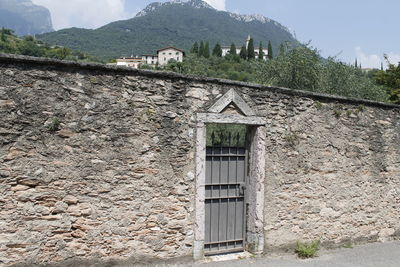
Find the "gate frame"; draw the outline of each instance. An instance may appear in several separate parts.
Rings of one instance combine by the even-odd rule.
[[[264,197],[265,161],[265,140],[266,134],[265,119],[257,116],[247,104],[232,88],[214,104],[208,111],[210,113],[197,113],[196,138],[196,179],[195,208],[194,241],[193,256],[195,260],[204,259],[205,223],[205,195],[206,165],[206,124],[212,123],[221,124],[240,124],[249,126],[249,133],[250,147],[248,165],[249,163],[249,173],[247,181],[247,201],[245,206],[249,207],[247,210],[246,223],[245,250],[255,254],[261,254],[264,249]],[[232,102],[241,114],[228,114],[222,113]]]

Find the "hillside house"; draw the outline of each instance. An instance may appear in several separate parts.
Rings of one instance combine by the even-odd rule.
[[[223,57],[230,53],[230,46],[222,46],[222,55]],[[263,59],[266,60],[267,60],[268,56],[268,50],[267,48],[263,48]],[[258,58],[259,54],[259,48],[257,47],[256,46],[254,50],[256,58]],[[248,49],[248,46],[251,38],[250,35],[249,35],[246,41],[246,49]],[[240,54],[241,48],[241,46],[236,46],[236,54]]]
[[[144,64],[152,66],[160,65],[160,66],[168,64],[172,59],[178,62],[182,62],[185,54],[184,50],[182,50],[171,46],[158,50],[157,51],[157,55],[146,54],[144,55],[133,57],[134,56],[128,57],[122,57],[116,60],[117,61],[116,65],[131,67],[137,69]]]
[[[122,57],[116,60],[117,61],[116,65],[121,66],[133,67],[132,68],[138,69],[140,65],[144,64],[145,62],[142,57]]]
[[[159,50],[157,51],[158,57],[158,64],[160,65],[164,65],[168,64],[169,61],[174,60],[178,62],[182,62],[183,61],[183,57],[185,53],[183,50],[170,46]]]

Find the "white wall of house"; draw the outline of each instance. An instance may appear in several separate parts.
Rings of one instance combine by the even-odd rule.
[[[230,48],[231,47],[222,47],[222,56],[225,57],[228,53],[229,55]],[[268,49],[266,48],[263,49],[264,56],[264,60],[267,60],[268,53]],[[258,54],[259,50],[258,48],[254,50],[256,57],[257,58],[258,58]],[[236,52],[239,56],[241,48],[236,48]]]
[[[229,55],[230,47],[222,47],[222,55],[223,57],[227,55],[228,53]],[[236,48],[236,53],[239,54],[241,49],[240,48]]]
[[[117,59],[117,61],[116,65],[120,66],[124,66],[131,67],[137,69],[143,64],[146,63],[142,58],[119,58],[121,59]]]
[[[172,48],[166,48],[168,49],[159,50],[158,53],[158,61],[159,65],[167,65],[170,60],[174,60],[178,62],[182,62],[183,60],[183,52],[179,50]]]
[[[158,56],[154,55],[142,55],[142,60],[148,65],[156,65],[158,62]]]

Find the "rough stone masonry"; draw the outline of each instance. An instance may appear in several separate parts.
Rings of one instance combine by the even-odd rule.
[[[219,97],[233,88],[266,123],[265,167],[264,252],[290,247],[299,240],[320,240],[325,244],[337,245],[345,242],[382,241],[400,237],[400,107],[394,105],[337,97],[281,88],[274,88],[223,80],[202,78],[100,65],[65,62],[6,55],[0,55],[0,265],[59,262],[75,258],[126,259],[137,256],[171,258],[192,255],[195,229],[195,196],[196,114],[207,110]]]

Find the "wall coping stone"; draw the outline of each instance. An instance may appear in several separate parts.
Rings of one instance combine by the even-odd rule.
[[[97,63],[93,63],[70,61],[46,58],[0,53],[0,63],[43,65],[52,66],[91,70],[106,71],[124,73],[141,76],[174,79],[179,79],[191,81],[201,82],[244,87],[259,89],[293,96],[306,97],[319,100],[331,101],[336,101],[344,104],[363,105],[389,109],[400,109],[400,105],[355,98],[331,95],[322,93],[279,87],[271,87],[258,84],[215,78],[179,74],[179,73],[159,71],[134,69],[129,67],[123,66],[109,65]]]

